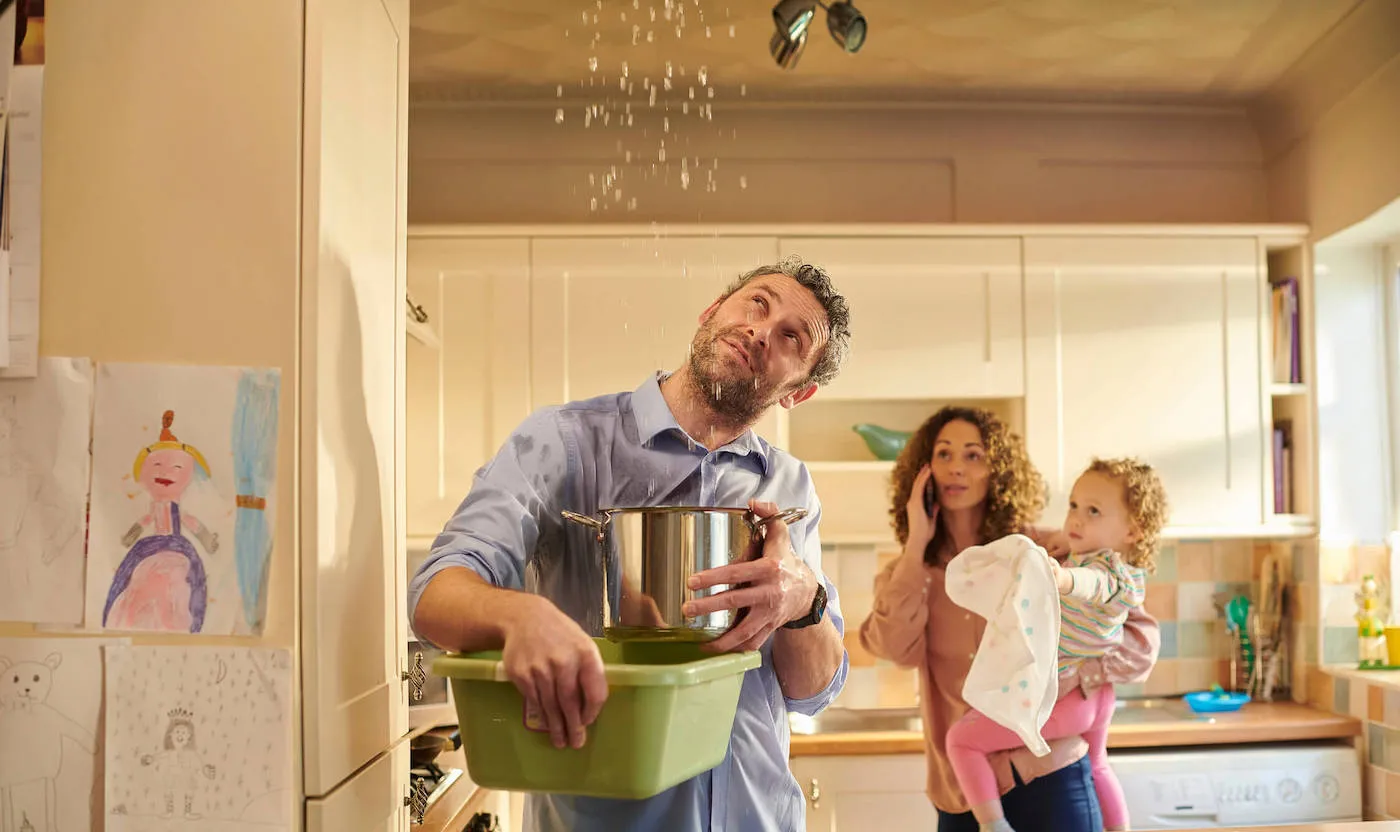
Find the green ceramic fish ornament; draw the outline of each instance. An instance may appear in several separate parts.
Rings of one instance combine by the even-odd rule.
[[[867,423],[861,423],[853,426],[853,430],[860,435],[869,449],[878,459],[888,461],[895,460],[911,437],[913,433],[894,430]]]

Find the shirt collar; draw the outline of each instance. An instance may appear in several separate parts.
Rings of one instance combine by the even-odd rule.
[[[640,442],[648,445],[659,435],[673,431],[678,438],[686,438],[685,431],[680,427],[660,390],[660,384],[669,374],[658,372],[647,378],[633,393],[631,404]],[[764,475],[769,473],[771,448],[750,429],[720,449],[740,456],[754,455],[762,467]]]

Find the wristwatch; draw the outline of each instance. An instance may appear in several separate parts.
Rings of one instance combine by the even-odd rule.
[[[802,617],[786,623],[781,626],[788,629],[801,629],[820,623],[824,615],[827,603],[827,593],[823,582],[818,580],[817,587],[809,613]]]

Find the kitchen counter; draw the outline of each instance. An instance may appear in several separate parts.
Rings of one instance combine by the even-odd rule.
[[[1290,702],[1252,703],[1233,713],[1198,715],[1190,711],[1180,699],[1121,701],[1109,731],[1109,748],[1116,749],[1175,746],[1210,745],[1347,738],[1361,735],[1362,723],[1351,717],[1333,714]],[[832,708],[815,718],[793,716],[790,756],[912,754],[925,752],[918,711],[906,710],[855,711]]]
[[[1266,827],[1250,827],[1238,829],[1237,832],[1400,832],[1400,821],[1370,821],[1368,822],[1350,822],[1297,825]],[[1197,830],[1197,832],[1205,832],[1205,830]],[[1215,832],[1220,832],[1218,827]]]

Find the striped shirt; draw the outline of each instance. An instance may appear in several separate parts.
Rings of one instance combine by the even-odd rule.
[[[1059,671],[1062,676],[1086,659],[1099,657],[1121,644],[1123,623],[1131,610],[1141,607],[1144,601],[1146,576],[1143,570],[1126,563],[1119,553],[1106,549],[1094,552],[1069,556],[1062,567],[1071,575],[1071,591],[1061,595],[1061,634],[1059,644]]]

